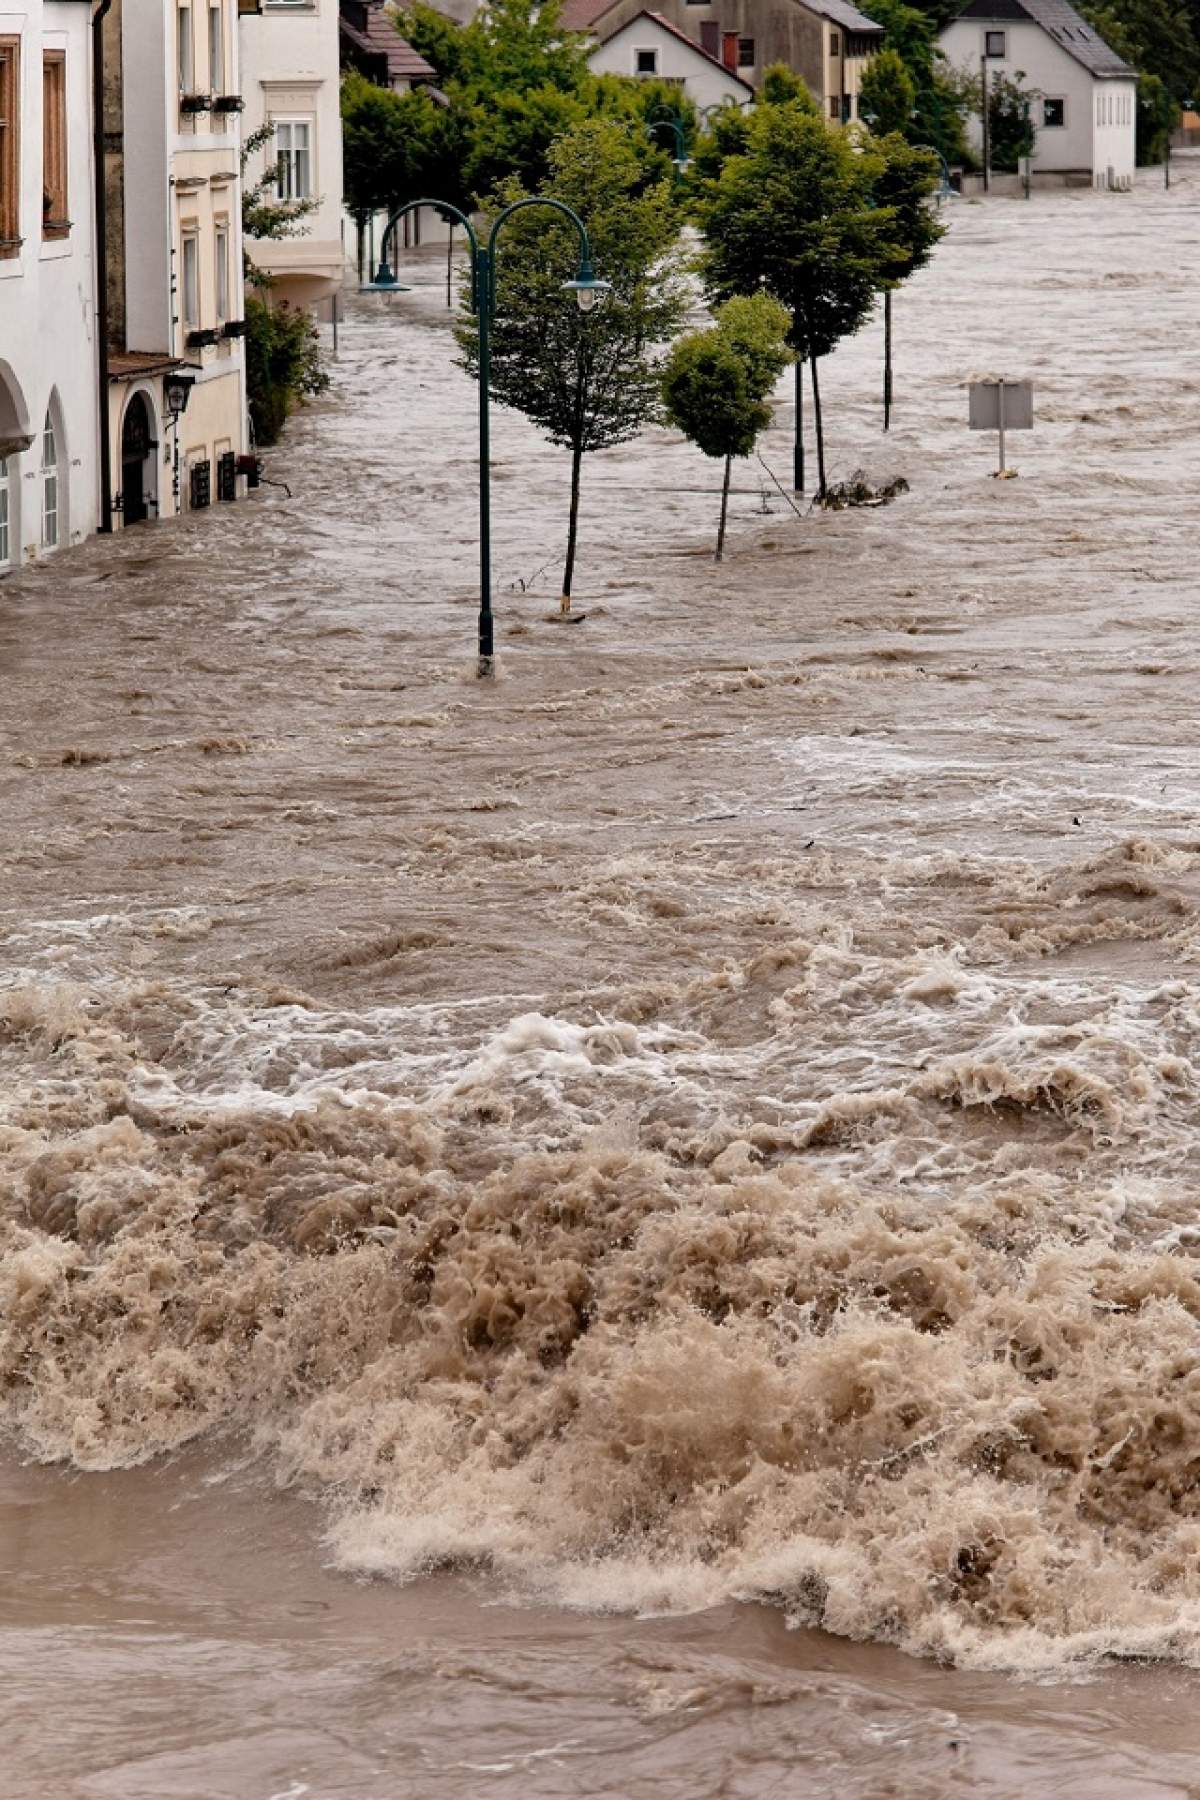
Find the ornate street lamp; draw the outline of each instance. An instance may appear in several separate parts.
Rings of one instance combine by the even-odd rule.
[[[684,122],[679,116],[670,112],[664,107],[653,109],[645,126],[646,133],[653,140],[656,133],[664,127],[670,130],[674,138],[676,154],[672,160],[677,175],[682,178],[690,165],[690,159],[687,154]]]
[[[487,678],[494,676],[494,620],[491,601],[490,513],[490,423],[489,412],[491,323],[495,312],[496,243],[501,228],[515,212],[534,206],[545,206],[569,218],[579,236],[580,256],[575,278],[562,284],[564,290],[574,292],[579,308],[587,314],[612,285],[596,278],[587,231],[578,215],[567,204],[551,198],[531,197],[512,202],[498,214],[484,248],[468,216],[449,202],[425,199],[410,202],[391,213],[383,234],[380,261],[372,281],[363,284],[360,291],[390,293],[404,291],[387,261],[388,242],[405,216],[423,206],[431,206],[451,225],[455,220],[465,229],[471,248],[471,273],[470,308],[478,318],[479,351],[480,577],[480,601],[478,631],[478,677]]]
[[[163,382],[164,398],[172,431],[172,492],[176,515],[180,512],[180,462],[178,438],[179,419],[186,410],[191,392],[195,385],[195,377],[173,369],[166,375]]]

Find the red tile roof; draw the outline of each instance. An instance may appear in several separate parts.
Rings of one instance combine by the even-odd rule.
[[[587,31],[595,21],[614,4],[617,0],[565,0],[559,21],[565,29],[576,31]]]

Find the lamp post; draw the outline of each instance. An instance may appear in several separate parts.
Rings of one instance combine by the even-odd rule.
[[[674,139],[676,154],[672,160],[677,176],[683,178],[691,161],[687,154],[685,129],[683,121],[678,115],[670,113],[664,106],[653,110],[645,125],[645,132],[652,140],[658,130],[665,127],[671,131]]]
[[[180,510],[180,464],[178,440],[178,420],[186,410],[190,394],[195,384],[195,376],[182,374],[176,370],[167,375],[164,381],[164,396],[173,432],[172,491],[176,515]]]
[[[402,218],[423,205],[433,206],[451,225],[456,220],[467,234],[471,252],[470,308],[478,319],[480,519],[480,601],[478,627],[478,678],[485,679],[494,676],[494,621],[491,599],[490,490],[490,425],[489,410],[491,325],[495,310],[496,243],[501,228],[514,213],[535,206],[547,207],[567,217],[578,233],[580,255],[575,278],[562,284],[564,290],[574,292],[581,311],[589,312],[612,284],[596,278],[587,231],[578,215],[562,201],[536,196],[515,201],[500,211],[483,246],[468,215],[449,202],[421,199],[404,204],[390,215],[382,237],[380,261],[373,281],[363,284],[360,292],[405,292],[387,261],[388,243]]]

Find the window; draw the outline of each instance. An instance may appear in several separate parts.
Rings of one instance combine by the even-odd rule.
[[[839,35],[836,31],[831,31],[829,52],[831,57],[837,57],[840,53],[840,40]]]
[[[658,72],[658,49],[648,49],[640,48],[635,50],[635,74],[656,76]]]
[[[756,59],[755,39],[751,38],[738,38],[738,68],[754,67]]]
[[[1006,33],[1002,31],[986,31],[985,36],[985,56],[989,58],[1004,58],[1006,54]]]
[[[209,84],[212,92],[218,96],[226,93],[224,65],[223,18],[221,5],[209,5],[208,16]]]
[[[192,330],[199,328],[199,253],[198,235],[195,230],[185,231],[182,240],[182,315],[185,329]]]
[[[42,437],[40,476],[42,487],[42,511],[41,542],[44,549],[53,549],[59,544],[59,495],[57,442],[51,414],[48,410],[45,418]]]
[[[0,35],[0,257],[16,256],[20,244],[19,177],[19,39]]]
[[[278,169],[277,184],[277,197],[282,200],[312,198],[311,172],[310,123],[303,121],[275,121],[275,140]]]
[[[178,80],[181,93],[193,93],[194,89],[194,56],[192,26],[192,14],[190,6],[180,6],[177,11],[178,51]]]
[[[215,231],[215,282],[217,323],[223,324],[229,316],[229,228],[227,223],[218,222]]]
[[[42,225],[44,238],[61,238],[68,235],[70,227],[67,208],[67,142],[65,52],[48,50],[43,56],[43,168]]]
[[[853,117],[853,96],[849,94],[844,94],[841,98],[841,123],[849,123]]]
[[[835,95],[830,98],[829,103],[829,110],[831,119],[839,120],[841,116],[841,103],[839,97]]]
[[[0,570],[6,568],[11,560],[10,539],[9,489],[8,459],[0,455]]]
[[[1043,103],[1043,126],[1047,128],[1063,127],[1065,123],[1065,100],[1060,98],[1044,98]]]

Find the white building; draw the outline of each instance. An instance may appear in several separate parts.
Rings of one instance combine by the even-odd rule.
[[[76,0],[0,0],[0,573],[73,543],[96,528],[99,504],[98,457],[99,380],[97,350],[96,257],[91,108],[91,6]]]
[[[969,0],[964,12],[940,33],[940,48],[954,66],[979,76],[982,62],[988,73],[1017,77],[1031,95],[1031,115],[1035,133],[1031,168],[1034,178],[1087,183],[1099,188],[1129,189],[1134,181],[1137,74],[1115,54],[1091,26],[1064,0]],[[981,146],[981,129],[975,120],[974,146]]]
[[[273,121],[274,137],[255,157],[247,179],[255,179],[276,160],[280,163],[279,198],[314,200],[316,207],[297,234],[281,240],[251,240],[248,246],[253,262],[273,277],[272,295],[291,304],[307,306],[336,292],[343,275],[342,178],[340,99],[339,17],[337,0],[262,0],[261,14],[244,13],[240,22],[246,135]]]
[[[105,118],[109,324],[109,413],[115,526],[127,526],[237,497],[237,459],[247,449],[241,225],[239,73],[236,0],[115,0],[105,25]],[[171,413],[169,382],[182,373],[191,379],[185,411]]]
[[[588,55],[589,67],[596,72],[664,80],[681,87],[696,106],[701,109],[729,102],[740,105],[752,101],[755,89],[733,69],[728,68],[658,12],[642,11],[617,29]]]

